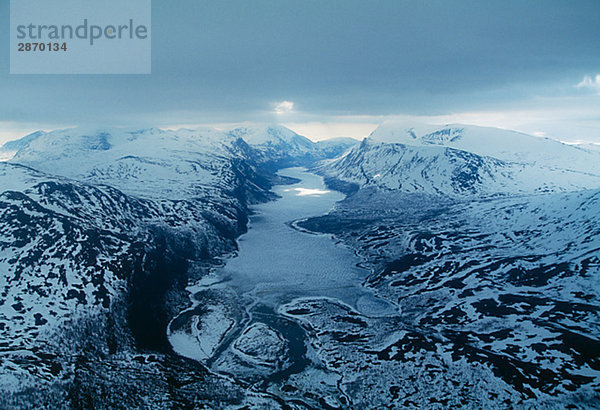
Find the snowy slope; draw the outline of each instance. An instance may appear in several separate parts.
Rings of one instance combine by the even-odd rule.
[[[16,152],[25,147],[40,137],[47,133],[43,131],[37,131],[27,135],[17,140],[9,141],[0,147],[0,151],[11,152]]]
[[[363,186],[377,186],[387,189],[430,194],[454,196],[466,196],[475,195],[482,196],[531,193],[536,192],[557,192],[600,187],[600,175],[578,172],[567,169],[501,160],[435,144],[414,146],[400,143],[386,143],[376,142],[369,138],[340,157],[326,163],[316,169],[327,176]]]
[[[43,133],[16,143],[20,149],[11,162],[0,163],[0,343],[0,377],[3,381],[2,391],[21,397],[32,386],[61,390],[60,380],[73,381],[74,360],[92,346],[102,355],[117,348],[125,350],[120,360],[126,368],[136,345],[159,351],[168,345],[165,329],[168,321],[166,294],[186,291],[189,265],[206,263],[236,248],[235,239],[246,227],[249,203],[268,197],[269,180],[252,159],[253,151],[246,143],[213,130],[178,131],[105,129],[99,130],[74,129]],[[7,403],[0,399],[0,407]]]
[[[600,175],[600,153],[559,142],[549,138],[542,138],[515,131],[494,128],[457,124],[442,126],[427,125],[421,124],[389,122],[380,126],[368,137],[374,141],[398,143],[419,147],[430,146],[440,146],[462,150],[483,156],[488,156],[507,161],[575,171]]]
[[[217,186],[224,186],[228,182],[225,176],[230,157],[238,155],[245,147],[236,139],[212,129],[165,131],[158,129],[132,130],[124,129],[84,129],[76,128],[45,133],[26,143],[20,143],[21,147],[10,162],[23,164],[42,171],[94,183],[101,183],[113,186],[135,195],[173,199],[182,199],[204,194]]]
[[[10,141],[1,146],[0,147],[0,161],[6,161],[10,159],[21,149],[25,147],[32,142],[46,133],[43,131],[38,131],[27,135],[19,139],[14,141]]]
[[[596,151],[600,152],[600,143],[583,143],[581,144],[574,144],[575,147],[591,151]]]
[[[80,338],[73,329],[95,315],[109,317],[120,310],[133,309],[136,313],[133,321],[129,323],[124,318],[118,319],[120,328],[129,326],[128,332],[141,342],[160,345],[160,337],[164,332],[159,314],[164,307],[160,295],[181,280],[186,284],[185,260],[201,260],[219,255],[235,248],[234,240],[244,227],[246,220],[245,204],[225,191],[215,197],[190,200],[170,200],[133,197],[107,185],[92,185],[61,177],[52,176],[18,164],[0,163],[0,329],[0,343],[2,347],[0,370],[4,390],[15,391],[54,377],[72,377],[69,369],[71,357],[85,344],[94,343],[102,350],[103,340]],[[163,283],[164,289],[154,288],[153,282]],[[148,331],[157,332],[157,338],[149,338]],[[154,324],[154,329],[147,327],[147,320]],[[100,320],[98,332],[109,332],[102,329]],[[238,188],[246,180],[237,180]]]
[[[325,140],[317,141],[316,143],[319,148],[323,153],[326,158],[334,158],[342,154],[353,146],[357,145],[361,142],[353,138],[342,137],[338,138],[333,138]]]
[[[249,144],[255,146],[276,146],[283,144],[294,149],[304,151],[313,149],[314,143],[308,139],[283,126],[277,125],[263,125],[265,126],[239,127],[228,131],[229,134],[243,139]]]
[[[102,183],[116,187],[129,194],[170,199],[183,199],[195,196],[208,196],[213,194],[216,187],[225,188],[231,185],[232,175],[227,171],[231,157],[253,164],[264,163],[308,164],[315,160],[334,156],[349,146],[348,141],[344,139],[324,144],[317,144],[280,125],[258,128],[241,128],[225,133],[209,128],[169,130],[151,129],[89,129],[79,128],[32,134],[20,140],[12,142],[9,148],[18,150],[10,162],[23,164],[42,171],[94,183]]]
[[[341,204],[329,215],[304,222],[303,227],[323,232],[331,232],[360,253],[373,269],[366,283],[381,297],[398,304],[401,314],[396,320],[373,318],[353,313],[351,324],[342,325],[323,302],[298,303],[288,308],[294,315],[301,316],[315,335],[320,357],[328,368],[352,375],[345,386],[357,406],[427,407],[434,402],[444,406],[494,408],[499,402],[508,408],[564,408],[575,403],[584,408],[597,408],[600,383],[600,190],[509,197],[481,200],[448,201],[426,196],[365,188]]]
[[[321,164],[316,170],[333,179],[357,184],[357,190],[327,215],[300,222],[301,228],[333,234],[360,254],[373,271],[366,282],[382,299],[398,304],[401,314],[397,321],[367,317],[324,302],[306,301],[295,303],[286,310],[291,316],[299,316],[316,335],[313,343],[327,367],[353,376],[343,385],[356,406],[495,408],[499,403],[508,408],[564,408],[570,405],[596,409],[600,384],[600,292],[600,187],[598,153],[509,131],[462,126],[435,127],[387,124],[341,157]],[[341,315],[352,316],[352,325],[338,323]],[[335,309],[341,313],[333,317],[328,312]]]
[[[305,137],[300,135],[285,127],[277,125],[255,127],[241,127],[228,131],[228,135],[243,139],[257,151],[258,159],[263,162],[280,166],[309,165],[317,160],[332,158],[340,154],[357,142],[346,138],[335,139],[316,143]]]
[[[148,234],[144,235],[141,221],[157,214],[145,204],[131,199],[109,188],[100,189],[70,181],[55,178],[21,166],[0,163],[0,326],[2,330],[0,338],[3,348],[0,373],[5,391],[15,391],[65,373],[65,360],[58,357],[57,332],[66,323],[107,310],[126,294],[128,278],[133,274],[128,270],[140,264],[141,253],[132,252],[135,242],[149,239]]]

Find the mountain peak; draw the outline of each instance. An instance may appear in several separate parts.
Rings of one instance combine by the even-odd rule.
[[[416,147],[431,146],[441,146],[465,151],[506,161],[524,164],[534,164],[546,167],[557,168],[585,173],[600,175],[600,153],[582,150],[553,139],[533,136],[522,132],[497,128],[460,124],[433,125],[421,123],[401,122],[388,122],[383,124],[371,133],[368,140],[387,143],[399,143]]]
[[[262,125],[238,127],[229,131],[228,134],[236,137],[243,138],[248,144],[253,145],[272,144],[275,142],[290,142],[295,139],[303,139],[309,140],[286,127],[278,124],[274,124],[272,125]]]

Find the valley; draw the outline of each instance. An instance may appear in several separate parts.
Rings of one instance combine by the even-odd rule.
[[[321,364],[307,358],[306,345],[310,341],[303,327],[298,324],[294,315],[288,315],[284,308],[313,300],[342,305],[370,317],[395,316],[399,314],[394,305],[374,296],[373,292],[361,285],[370,271],[360,267],[362,260],[354,255],[351,250],[334,242],[332,237],[299,230],[294,227],[295,220],[327,213],[344,195],[327,189],[321,178],[297,168],[280,170],[280,175],[299,182],[274,187],[273,191],[279,198],[271,202],[253,206],[248,232],[238,239],[239,249],[224,265],[188,288],[194,307],[175,317],[169,327],[169,337],[174,350],[182,355],[209,365],[212,370],[240,379],[257,383],[267,390],[280,389],[291,376],[299,373],[308,374]],[[237,345],[244,344],[260,347],[259,351],[242,351]],[[307,400],[287,393],[284,397]],[[341,378],[336,372],[331,372],[330,378]],[[333,396],[327,400],[333,404],[337,400]]]
[[[281,126],[219,130],[81,129],[36,133],[6,145],[13,158],[0,164],[0,376],[4,382],[0,407],[55,406],[59,401],[71,407],[352,408],[394,407],[411,408],[594,408],[599,404],[600,384],[600,193],[600,153],[510,131],[455,125],[431,127],[385,124],[360,143],[344,139],[317,144]]]

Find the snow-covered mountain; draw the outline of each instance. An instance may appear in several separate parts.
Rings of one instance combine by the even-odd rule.
[[[43,131],[38,131],[27,135],[19,139],[7,142],[0,147],[0,154],[4,156],[10,156],[11,158],[21,149],[25,147],[41,136],[47,133]]]
[[[0,317],[2,356],[0,371],[3,392],[7,395],[0,406],[27,406],[39,400],[26,393],[33,385],[52,398],[52,404],[68,398],[61,384],[75,383],[78,377],[93,377],[106,354],[120,355],[119,373],[150,371],[142,365],[132,369],[131,359],[143,349],[166,353],[170,351],[165,332],[171,306],[180,306],[177,300],[195,271],[199,273],[216,258],[235,249],[235,239],[246,227],[249,204],[272,197],[268,190],[275,177],[255,162],[253,150],[242,140],[211,130],[180,131],[103,129],[99,130],[70,129],[30,135],[10,145],[19,149],[10,162],[0,163]],[[76,372],[78,356],[88,356],[85,372]],[[92,381],[81,388],[94,389]],[[110,383],[119,383],[115,376]]]
[[[0,170],[0,317],[2,356],[0,375],[4,397],[3,405],[25,406],[48,400],[26,394],[33,385],[42,395],[57,395],[49,403],[65,401],[67,392],[61,386],[87,374],[77,362],[83,356],[90,371],[97,371],[98,360],[108,354],[119,355],[125,370],[138,350],[169,351],[163,330],[168,318],[169,292],[186,287],[190,265],[235,249],[235,239],[246,225],[245,203],[224,193],[219,197],[187,201],[175,200],[171,201],[134,197],[106,185],[93,185],[61,177],[51,176],[18,164],[1,163]],[[237,186],[246,182],[240,179]]]
[[[352,388],[366,392],[353,402],[358,406],[426,407],[435,404],[445,407],[494,407],[559,408],[577,403],[583,408],[596,408],[600,383],[600,327],[600,180],[597,172],[598,154],[555,142],[506,131],[457,126],[426,130],[385,126],[342,156],[316,168],[335,182],[355,183],[354,193],[327,215],[299,222],[303,229],[332,234],[362,255],[373,271],[365,283],[381,297],[399,306],[402,315],[392,326],[383,319],[355,316],[354,324],[342,327],[324,311],[331,308],[307,303],[294,306],[316,335],[325,363],[353,374]],[[337,334],[351,335],[344,344],[336,343],[334,328]],[[365,342],[381,340],[382,332],[390,336],[379,344]]]
[[[38,131],[27,135],[17,140],[9,141],[4,144],[0,148],[0,161],[5,161],[10,159],[22,148],[26,146],[39,137],[46,133],[43,131]]]
[[[53,407],[64,402],[73,407],[213,407],[242,406],[275,407],[304,402],[326,407],[344,402],[347,407],[495,407],[556,408],[576,403],[583,408],[597,406],[600,377],[598,326],[600,310],[600,153],[509,131],[463,126],[429,127],[385,124],[360,144],[346,139],[315,143],[281,126],[241,128],[226,132],[210,129],[166,131],[158,129],[74,129],[35,133],[3,146],[14,157],[0,167],[0,408]],[[259,314],[297,326],[285,334],[269,334],[281,351],[304,350],[307,360],[301,372],[277,371],[278,382],[250,385],[209,372],[200,364],[174,355],[166,337],[167,322],[190,308],[202,320],[188,322],[198,328],[214,319],[206,299],[189,299],[185,287],[221,264],[220,258],[236,250],[236,239],[246,228],[250,204],[272,198],[271,185],[283,179],[273,174],[280,166],[310,164],[332,185],[353,192],[327,215],[294,222],[289,226],[331,234],[357,252],[371,272],[364,284],[378,297],[399,308],[400,315],[369,316],[331,299],[294,299],[276,312]],[[205,295],[236,311],[245,311],[244,305],[218,283]],[[260,357],[262,345],[264,325],[239,339],[258,343],[236,347]],[[334,401],[319,395],[327,391],[341,393]]]
[[[318,160],[335,157],[358,142],[349,138],[339,138],[315,143],[309,139],[283,126],[265,126],[263,127],[242,127],[231,130],[227,133],[234,137],[242,138],[257,151],[262,161],[271,163],[278,167],[300,165],[309,165]]]
[[[507,407],[538,408],[563,408],[574,402],[583,408],[596,408],[600,383],[600,327],[600,190],[504,197],[491,200],[455,200],[419,194],[405,194],[397,191],[385,192],[370,187],[362,189],[342,203],[329,215],[304,221],[299,225],[308,230],[332,233],[361,254],[373,270],[366,284],[385,300],[398,304],[401,314],[395,322],[355,314],[352,324],[343,325],[326,313],[331,307],[298,303],[294,308],[308,323],[327,365],[353,377],[350,387],[360,391],[353,403],[358,406],[426,407],[429,402],[449,406],[490,408],[501,402]],[[336,342],[336,334],[346,336],[345,343]]]
[[[600,187],[600,153],[578,149],[555,141],[526,136],[502,130],[493,130],[482,128],[459,128],[452,126],[417,137],[413,128],[405,133],[396,131],[385,126],[374,131],[372,135],[340,157],[327,162],[316,169],[326,176],[362,186],[376,186],[387,189],[451,196],[486,196],[543,192],[562,192]],[[525,150],[514,141],[523,136]],[[383,138],[395,142],[380,142]]]
[[[256,149],[238,136],[211,129],[179,130],[105,128],[95,129],[78,128],[34,133],[2,147],[13,158],[0,164],[0,344],[0,375],[3,395],[0,406],[30,406],[42,400],[51,404],[69,400],[86,407],[92,398],[105,407],[119,396],[103,398],[87,391],[121,384],[120,380],[153,373],[156,380],[181,377],[176,369],[199,365],[180,363],[172,356],[165,329],[173,310],[183,309],[188,302],[185,289],[187,283],[219,263],[217,258],[236,249],[235,239],[246,229],[250,204],[272,198],[269,187],[279,180],[271,168],[283,155],[290,161],[306,161],[309,155],[325,159],[331,152],[321,152],[315,144],[284,129],[271,127],[262,138],[256,130],[252,136]],[[118,402],[119,406],[134,406],[143,397],[156,408],[169,394],[170,384],[147,380],[129,400]],[[205,377],[196,367],[183,374],[197,373],[198,392],[219,381]],[[261,144],[272,139],[275,128],[283,136],[278,150]],[[158,367],[138,355],[148,349],[165,364]],[[113,373],[99,382],[95,372]],[[185,397],[167,399],[170,404],[179,401],[190,404]],[[40,397],[29,393],[31,386],[37,386]],[[70,388],[78,397],[67,397]],[[331,143],[327,150],[340,149]],[[240,388],[230,385],[229,392]]]
[[[352,147],[358,144],[361,142],[353,138],[345,137],[338,137],[324,140],[317,141],[316,143],[319,148],[322,152],[325,158],[334,158],[339,156]]]
[[[421,147],[426,146],[441,146],[470,152],[482,156],[487,156],[506,161],[552,168],[556,168],[600,175],[600,154],[595,152],[572,145],[565,144],[550,138],[535,137],[521,132],[496,128],[457,124],[452,124],[443,126],[392,122],[381,124],[370,136],[370,139],[380,142],[389,142]]]
[[[165,131],[158,129],[131,130],[125,129],[88,129],[75,128],[40,134],[33,138],[27,137],[14,143],[22,145],[10,162],[26,165],[38,170],[89,182],[108,184],[131,194],[172,199],[182,199],[205,194],[216,187],[225,187],[230,179],[224,174],[231,157],[240,156],[248,146],[237,139],[212,129]]]

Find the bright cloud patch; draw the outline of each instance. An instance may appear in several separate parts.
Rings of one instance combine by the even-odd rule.
[[[577,88],[588,88],[593,89],[599,92],[600,92],[600,74],[598,74],[594,77],[590,76],[585,76],[584,78],[581,82],[577,84]]]
[[[283,114],[288,113],[292,111],[294,107],[294,103],[290,101],[282,101],[275,104],[275,108],[274,109],[276,114]]]

